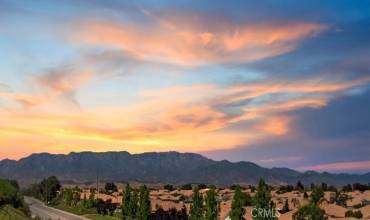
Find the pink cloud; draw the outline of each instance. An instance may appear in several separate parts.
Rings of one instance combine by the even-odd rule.
[[[370,171],[370,161],[352,161],[350,162],[343,162],[333,163],[321,164],[317,165],[300,167],[301,170],[305,170],[324,171]]]

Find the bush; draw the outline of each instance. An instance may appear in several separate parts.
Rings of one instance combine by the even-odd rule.
[[[17,209],[21,210],[24,214],[28,216],[30,215],[30,211],[28,206],[24,201],[23,197],[19,190],[19,187],[17,182],[12,180],[4,180],[0,179],[0,208],[6,205],[10,205]]]
[[[165,184],[163,188],[165,189],[163,190],[173,191],[174,189],[173,185],[167,184],[166,185]]]
[[[358,183],[354,183],[353,186],[353,190],[357,190],[363,192],[367,190],[369,190],[369,186],[367,185],[362,184]]]
[[[317,204],[312,204],[301,207],[297,212],[296,211],[293,215],[293,219],[296,220],[326,220],[327,218],[325,215],[325,211],[321,209],[320,208]]]
[[[345,217],[351,217],[360,219],[363,218],[363,215],[361,211],[354,211],[350,210],[345,213]]]
[[[186,184],[182,186],[181,185],[181,190],[192,190],[192,185],[190,184]]]
[[[207,185],[205,184],[198,184],[198,189],[200,190],[208,188],[207,187]]]

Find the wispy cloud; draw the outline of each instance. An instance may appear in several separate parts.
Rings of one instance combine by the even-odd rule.
[[[370,169],[370,161],[350,161],[346,162],[342,162],[334,163],[322,164],[310,166],[304,166],[299,168],[299,169],[304,170],[325,171],[332,171],[336,172],[341,171],[369,171]]]
[[[226,28],[211,28],[217,26],[204,18],[199,18],[197,22],[210,24],[206,27],[197,25],[188,20],[181,19],[161,18],[154,21],[154,24],[144,27],[127,23],[117,22],[98,22],[90,21],[80,23],[77,33],[72,36],[72,40],[94,45],[101,46],[118,48],[138,59],[167,63],[186,65],[194,65],[212,63],[245,62],[258,60],[286,53],[294,49],[299,42],[307,38],[313,37],[329,28],[325,25],[313,23],[301,22],[274,22],[258,24],[248,24],[242,25],[224,22],[224,24],[218,23]]]

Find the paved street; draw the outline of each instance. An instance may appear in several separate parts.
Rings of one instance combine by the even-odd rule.
[[[50,220],[48,219],[55,220],[88,220],[87,218],[76,215],[63,211],[53,208],[49,207],[45,205],[40,201],[36,199],[29,197],[25,197],[25,200],[27,204],[29,204],[31,212],[32,212],[32,216],[38,216],[42,218],[43,219]]]

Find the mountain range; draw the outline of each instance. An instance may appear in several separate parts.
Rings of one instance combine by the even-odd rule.
[[[15,179],[22,182],[35,182],[49,176],[56,176],[63,181],[70,181],[82,183],[95,181],[97,177],[103,181],[121,181],[123,182],[134,181],[146,183],[170,183],[174,184],[195,183],[210,183],[218,185],[243,184],[256,184],[261,177],[271,184],[295,184],[298,180],[305,184],[326,182],[326,183],[339,186],[350,183],[370,183],[370,172],[365,174],[334,174],[325,172],[321,173],[312,171],[300,172],[286,168],[265,168],[250,162],[231,162],[226,160],[216,161],[195,153],[185,153],[171,152],[132,154],[123,151],[121,152],[106,152],[100,153],[90,152],[70,153],[66,155],[45,153],[33,154],[17,161],[7,159],[0,161],[0,178]]]

